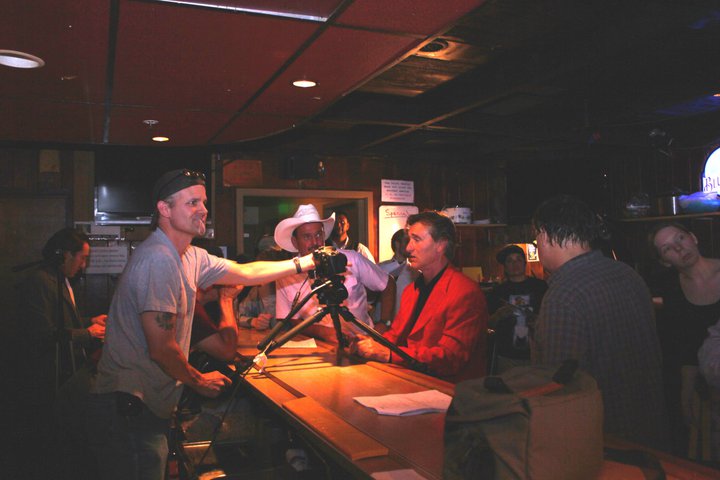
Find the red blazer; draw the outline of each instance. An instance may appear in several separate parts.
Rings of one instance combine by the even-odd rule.
[[[486,345],[488,314],[485,296],[479,286],[449,264],[445,271],[437,282],[407,339],[408,347],[400,347],[416,360],[428,365],[431,373],[452,381],[484,376],[486,372]],[[419,291],[414,283],[406,287],[401,299],[400,307],[390,329],[383,336],[390,341],[395,343],[409,320],[418,297]],[[402,363],[402,359],[393,354],[392,359],[394,363]]]

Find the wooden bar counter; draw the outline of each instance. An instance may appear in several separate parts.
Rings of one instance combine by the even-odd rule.
[[[433,389],[452,395],[454,390],[453,384],[397,366],[370,362],[363,364],[344,358],[337,367],[335,347],[318,341],[318,348],[279,348],[268,356],[264,374],[253,369],[243,378],[260,399],[278,411],[289,424],[303,432],[304,436],[324,454],[331,458],[351,476],[357,478],[370,478],[373,473],[411,468],[427,479],[442,479],[444,413],[431,413],[401,417],[380,415],[354,401],[353,397],[415,392]],[[654,452],[661,461],[668,479],[695,479],[699,480],[720,479],[720,472],[697,464]],[[621,480],[644,479],[643,473],[638,468],[606,461],[599,479],[606,480]],[[256,346],[266,333],[241,329],[239,341],[239,354],[253,358],[258,352]],[[607,445],[616,448],[640,448],[623,442],[607,440]]]

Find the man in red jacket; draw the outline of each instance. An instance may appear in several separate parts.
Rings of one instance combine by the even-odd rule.
[[[436,212],[424,212],[409,216],[407,221],[409,240],[407,248],[411,265],[421,273],[417,280],[405,289],[401,299],[400,308],[390,328],[384,336],[418,361],[427,365],[431,374],[453,381],[482,376],[486,374],[486,333],[488,316],[485,297],[477,283],[472,281],[450,264],[455,249],[455,227],[449,218]],[[362,337],[354,345],[355,352],[369,359],[383,362],[402,363],[402,359],[383,346],[367,337]]]

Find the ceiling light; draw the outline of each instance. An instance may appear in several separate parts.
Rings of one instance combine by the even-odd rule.
[[[299,13],[276,10],[257,9],[232,5],[222,5],[217,2],[209,2],[206,0],[155,0],[156,2],[191,6],[216,10],[265,15],[320,22],[326,22],[328,17]]]
[[[4,50],[0,49],[0,64],[10,67],[27,69],[34,68],[39,68],[45,65],[45,61],[36,56],[24,52],[9,50]]]
[[[161,136],[156,136],[152,137],[152,140],[156,142],[166,142],[170,140],[169,137]]]
[[[314,87],[318,84],[317,83],[311,80],[301,79],[302,80],[297,80],[293,82],[293,85],[299,88],[310,88]]]

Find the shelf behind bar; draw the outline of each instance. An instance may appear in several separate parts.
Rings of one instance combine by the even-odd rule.
[[[507,227],[507,224],[455,224],[456,229],[457,228],[496,228]]]
[[[622,222],[652,222],[657,221],[678,220],[696,218],[707,217],[720,216],[720,212],[707,212],[688,214],[684,214],[664,216],[652,216],[638,217],[622,218],[618,218],[617,221]]]

